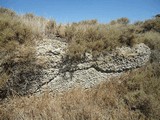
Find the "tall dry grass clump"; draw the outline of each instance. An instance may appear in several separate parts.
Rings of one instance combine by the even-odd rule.
[[[48,21],[45,27],[45,35],[49,37],[51,37],[51,35],[55,35],[57,31],[57,26],[55,21],[53,20],[49,20],[51,21]]]
[[[13,91],[18,92],[23,92],[28,88],[23,88],[24,86],[23,85],[27,84],[32,74],[35,74],[36,69],[35,60],[35,39],[39,39],[39,34],[34,32],[32,28],[29,24],[28,26],[22,22],[19,18],[19,16],[15,14],[13,15],[5,9],[4,8],[0,8],[0,87],[0,98],[6,97],[8,92],[9,94]],[[24,91],[21,89],[25,89]],[[27,75],[29,74],[30,76]]]
[[[28,13],[24,15],[20,15],[19,18],[20,22],[24,24],[32,29],[33,34],[37,34],[38,32],[39,36],[44,37],[45,35],[46,28],[48,21],[47,19],[46,21],[46,19],[42,17],[36,16],[35,15],[31,13]]]

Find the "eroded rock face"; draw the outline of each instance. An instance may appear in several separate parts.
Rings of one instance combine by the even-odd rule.
[[[104,56],[104,54],[99,56],[96,60],[91,57],[93,56],[88,53],[86,53],[86,59],[80,62],[75,62],[68,60],[65,59],[66,54],[65,53],[67,47],[67,43],[59,40],[53,39],[45,39],[37,44],[37,54],[38,62],[40,63],[44,63],[45,67],[42,72],[42,76],[40,84],[36,86],[36,91],[34,92],[42,92],[46,90],[53,91],[58,91],[58,92],[70,89],[71,88],[78,86],[80,86],[84,88],[89,88],[95,85],[100,83],[101,81],[108,80],[111,78],[121,75],[124,71],[131,69],[132,69],[143,66],[149,59],[151,53],[149,47],[142,43],[136,45],[132,48],[126,47],[118,48],[114,51],[110,53],[106,52]]]
[[[10,91],[14,91],[19,94],[22,95],[33,93],[37,94],[46,91],[52,91],[59,92],[68,90],[75,87],[79,86],[83,88],[89,88],[94,86],[98,84],[102,81],[112,80],[110,78],[118,77],[126,71],[132,69],[145,65],[149,58],[151,53],[149,47],[142,43],[138,44],[131,48],[127,47],[116,48],[114,51],[101,54],[96,59],[92,57],[92,55],[88,53],[85,54],[85,58],[80,61],[73,61],[67,58],[66,51],[68,46],[66,42],[56,38],[54,39],[45,39],[41,41],[37,41],[36,54],[37,61],[32,63],[19,63],[12,66],[12,76],[4,87],[0,89],[0,99],[8,95]],[[0,73],[3,73],[4,71],[2,63],[4,62],[0,58]]]

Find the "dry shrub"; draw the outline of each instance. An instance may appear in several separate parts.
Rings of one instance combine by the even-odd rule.
[[[19,21],[30,28],[31,29],[33,34],[37,34],[39,38],[40,37],[44,37],[45,35],[46,26],[48,22],[48,20],[46,20],[46,19],[42,17],[36,16],[35,15],[31,13],[28,13],[24,15],[19,16],[21,15],[17,16],[19,17]]]
[[[143,32],[151,31],[160,32],[160,17],[158,17],[148,20],[145,21],[142,26],[143,30]]]
[[[5,109],[0,109],[1,117],[2,118],[15,119],[32,119],[34,120],[39,119],[62,120],[60,119],[71,120],[91,120],[112,119],[120,119],[129,118],[131,112],[126,108],[122,106],[116,107],[120,102],[118,98],[118,95],[114,86],[110,85],[103,85],[90,91],[85,91],[79,88],[79,89],[72,90],[62,95],[54,96],[47,94],[42,95],[38,97],[34,96],[18,98],[11,99],[13,100],[7,104],[6,103]],[[8,114],[11,109],[13,111],[9,114]],[[136,117],[136,115],[132,115],[132,117]],[[1,105],[1,108],[5,106]],[[17,109],[12,109],[15,108]]]
[[[136,33],[135,35],[136,29],[134,27],[130,26],[123,28],[121,32],[122,32],[120,36],[119,41],[121,45],[122,46],[126,46],[124,45],[128,46],[131,46],[131,48],[134,44],[135,46],[136,40]]]
[[[151,62],[155,61],[160,62],[160,58],[159,60],[160,56],[160,33],[151,31],[147,32],[146,32],[142,34],[139,34],[139,37],[136,38],[138,42],[142,42],[146,44],[146,45],[150,47],[152,52],[151,53],[151,57],[150,58]]]
[[[65,25],[60,24],[60,25],[57,26],[56,36],[61,37],[59,38],[64,38],[65,36],[65,27],[66,29]]]
[[[112,50],[116,47],[121,46],[133,46],[136,42],[135,35],[135,31],[133,26],[113,25],[97,24],[89,24],[85,23],[81,22],[83,23],[75,23],[71,25],[68,25],[65,30],[65,35],[68,41],[69,45],[68,51],[71,58],[74,57],[74,53],[77,59],[77,52],[80,58],[84,57],[84,55],[87,51],[88,52],[95,56],[99,55],[106,51],[111,50]],[[81,47],[75,47],[77,46],[81,46],[82,49],[83,47],[83,51],[79,49]]]
[[[70,24],[66,25],[65,33],[65,37],[67,41],[73,40],[71,39],[73,38],[76,31],[76,29],[74,25],[68,25]]]
[[[48,37],[49,36],[56,34],[56,30],[57,26],[55,21],[53,20],[51,20],[47,22],[45,29],[45,33]]]
[[[24,97],[16,97],[11,99],[6,103],[0,105],[0,113],[1,119],[5,118],[12,119],[24,119],[28,120],[31,119],[35,120],[39,119],[62,120],[60,119],[71,120],[87,120],[100,120],[104,119],[119,120],[149,120],[151,119],[156,120],[160,119],[160,107],[159,103],[160,99],[160,93],[159,89],[160,84],[159,79],[160,76],[156,74],[159,69],[154,68],[158,65],[149,64],[149,65],[138,70],[130,72],[118,79],[114,79],[108,82],[103,83],[90,89],[86,90],[80,88],[76,88],[72,90],[65,92],[62,94],[45,93],[37,96],[33,95]]]
[[[79,60],[83,58],[84,58],[85,51],[86,49],[85,45],[82,44],[84,43],[79,44],[75,42],[72,42],[68,47],[67,55],[69,56],[69,59],[75,60]]]
[[[143,34],[142,33],[138,39],[138,41],[142,42],[149,46],[152,50],[160,50],[160,33],[151,31],[149,32],[147,32]]]
[[[126,103],[130,108],[132,110],[136,111],[140,111],[146,118],[151,119],[155,119],[155,120],[160,118],[158,110],[159,111],[160,111],[159,100],[160,100],[159,96],[160,92],[159,90],[160,78],[155,74],[159,71],[158,69],[156,70],[154,65],[152,63],[145,68],[142,69],[144,70],[140,70],[133,74],[128,80],[127,82],[126,80],[124,84],[127,88],[127,93],[124,97],[124,99]],[[158,64],[155,66],[159,68],[159,65]]]
[[[117,19],[117,23],[120,24],[126,25],[130,22],[128,18],[122,17],[124,18],[121,18]]]
[[[9,77],[6,73],[1,73],[0,83],[0,87],[1,89],[4,85],[5,87],[5,85],[8,81]]]
[[[28,85],[27,87],[30,85],[26,82],[28,78],[28,82],[35,75],[35,71],[37,71],[35,61],[35,39],[38,39],[38,35],[33,32],[31,27],[28,26],[21,22],[20,23],[19,17],[14,17],[7,13],[2,13],[0,17],[0,66],[0,70],[1,68],[0,75],[1,84],[0,91],[1,93],[0,98],[2,98],[6,97],[8,92],[14,91],[19,92],[25,92],[26,88],[23,90],[21,90],[25,88],[19,83],[23,83],[23,85]]]
[[[117,24],[116,23],[116,22],[117,21],[113,20],[108,24],[113,25]]]
[[[94,25],[98,24],[98,21],[95,19],[91,19],[93,20],[86,20],[78,22],[79,25]]]
[[[15,17],[16,15],[16,13],[15,12],[11,10],[6,8],[0,7],[0,14],[6,14],[10,16]]]

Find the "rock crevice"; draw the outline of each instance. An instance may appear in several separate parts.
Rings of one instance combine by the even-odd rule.
[[[79,86],[83,88],[89,88],[94,86],[100,83],[100,82],[109,80],[112,78],[117,77],[124,73],[124,72],[128,70],[137,68],[142,66],[146,64],[149,59],[151,53],[149,47],[142,43],[138,44],[133,47],[125,47],[117,48],[114,50],[109,52],[107,51],[95,58],[89,53],[85,53],[85,58],[80,61],[73,61],[67,58],[66,52],[68,45],[65,41],[61,41],[58,39],[45,39],[41,41],[37,41],[36,50],[36,57],[37,59],[36,64],[31,64],[27,63],[17,64],[13,66],[13,75],[7,83],[5,87],[0,90],[2,96],[2,93],[6,94],[10,91],[14,90],[20,94],[23,95],[30,93],[34,93],[38,94],[38,93],[46,91],[46,90],[58,92],[65,91],[75,87]],[[26,66],[32,66],[33,70],[31,71],[26,69]],[[3,70],[0,63],[0,72],[4,71]],[[17,80],[18,78],[18,82],[14,82]]]
[[[65,60],[64,59],[66,55],[65,52],[67,48],[67,43],[63,41],[47,39],[46,39],[37,44],[37,57],[38,59],[43,58],[45,62],[46,66],[43,70],[43,76],[41,79],[41,83],[37,88],[36,92],[41,91],[49,90],[52,91],[60,91],[67,90],[74,87],[79,86],[81,86],[85,88],[89,88],[101,82],[101,81],[108,80],[113,77],[115,77],[121,75],[124,71],[137,68],[142,66],[146,64],[146,63],[149,59],[151,53],[149,47],[147,47],[144,43],[138,44],[131,48],[130,47],[126,47],[116,48],[114,51],[110,52],[106,52],[105,54],[101,55],[95,59],[93,59],[91,54],[87,53],[86,52],[86,56],[85,60],[77,62],[73,62]]]

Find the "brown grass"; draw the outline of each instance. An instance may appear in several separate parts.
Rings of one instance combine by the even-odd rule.
[[[46,31],[46,27],[48,23],[48,20],[42,17],[36,16],[34,14],[28,13],[24,15],[19,15],[19,21],[27,26],[31,29],[33,34],[38,34],[39,36],[44,37],[46,34],[45,35]]]
[[[6,97],[6,99],[0,102],[0,120],[75,120],[130,120],[160,120],[160,74],[159,55],[160,45],[159,22],[159,18],[155,18],[150,20],[132,25],[128,24],[129,20],[125,18],[113,21],[109,24],[99,24],[97,20],[83,21],[82,22],[65,25],[58,25],[55,23],[51,23],[44,19],[36,16],[32,14],[28,14],[21,16],[16,15],[14,12],[4,8],[0,8],[0,61],[1,65],[0,70],[0,98]],[[37,82],[27,76],[33,74],[37,75],[38,67],[35,63],[35,39],[39,39],[39,34],[45,37],[45,33],[50,34],[54,34],[67,40],[69,45],[67,54],[74,60],[78,60],[84,58],[86,51],[96,56],[103,53],[104,51],[111,50],[116,47],[125,45],[130,46],[134,45],[134,41],[143,42],[153,50],[150,63],[146,66],[137,70],[126,73],[127,75],[123,76],[119,79],[114,79],[107,83],[103,83],[88,90],[85,90],[81,88],[77,88],[66,92],[62,94],[46,93],[39,95],[35,95],[17,96],[20,94],[24,95],[27,90],[22,89],[25,82]],[[12,91],[18,93],[18,95],[8,97],[6,93]],[[14,73],[16,68],[16,74]]]
[[[159,94],[160,96],[159,88],[160,84],[159,79],[160,75],[155,73],[154,65],[149,65],[146,67],[142,68],[137,71],[134,71],[123,76],[120,79],[116,79],[106,83],[103,83],[91,89],[87,90],[81,89],[82,88],[77,88],[61,94],[46,93],[37,96],[33,95],[28,96],[24,97],[15,97],[8,99],[8,102],[4,102],[1,106],[0,113],[1,119],[5,119],[12,120],[16,119],[35,120],[41,119],[52,120],[100,120],[104,119],[119,120],[151,120],[149,119],[157,120],[160,118],[159,113],[160,109],[159,102],[160,101]]]
[[[103,52],[115,49],[116,47],[123,46],[132,46],[136,43],[135,39],[136,37],[134,33],[134,29],[132,26],[114,25],[97,24],[85,24],[79,23],[75,24],[75,23],[71,25],[68,25],[65,30],[65,36],[67,39],[69,44],[68,51],[68,55],[72,58],[77,58],[81,59],[84,58],[84,54],[87,52],[92,54],[94,56],[102,54]],[[83,50],[80,49],[82,48]]]
[[[23,85],[18,85],[20,82],[25,84],[25,82],[30,80],[26,80],[26,79],[30,79],[31,75],[29,78],[29,76],[25,78],[25,74],[34,73],[35,69],[36,69],[35,56],[35,39],[39,39],[39,33],[34,31],[30,25],[29,24],[27,25],[23,23],[25,22],[21,22],[21,17],[15,14],[16,15],[10,15],[11,13],[6,10],[4,10],[8,12],[4,12],[3,13],[4,9],[0,9],[0,70],[1,68],[0,75],[0,91],[3,91],[0,96],[2,98],[8,95],[7,93],[10,93],[11,91],[22,92],[23,87],[20,91],[21,86]],[[20,87],[18,89],[17,85],[18,86]],[[21,75],[23,74],[24,76]]]
[[[44,95],[38,97],[34,96],[27,97],[17,98],[12,99],[10,103],[5,104],[5,109],[3,105],[1,108],[4,108],[0,110],[1,115],[1,119],[5,118],[10,119],[23,119],[28,120],[26,119],[37,120],[35,119],[59,120],[63,119],[68,120],[84,120],[89,119],[93,120],[110,119],[116,119],[120,118],[121,119],[129,117],[130,111],[129,113],[129,109],[122,106],[116,107],[120,102],[120,101],[117,94],[115,89],[112,84],[108,84],[107,86],[104,85],[92,91],[85,91],[81,89],[76,89],[66,93],[64,95],[54,96],[48,94],[44,94]],[[9,111],[13,111],[10,114]]]

